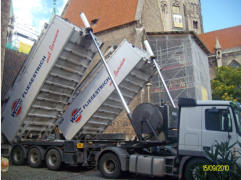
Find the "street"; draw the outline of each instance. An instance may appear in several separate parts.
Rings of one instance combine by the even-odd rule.
[[[84,180],[102,180],[106,179],[101,176],[100,172],[95,169],[89,170],[80,170],[80,167],[73,167],[67,166],[63,167],[60,171],[53,171],[49,170],[45,167],[39,168],[32,168],[26,165],[27,166],[18,166],[10,165],[8,172],[2,173],[1,178],[3,180],[75,180],[79,179]],[[168,179],[166,178],[168,177],[162,178],[153,178],[145,176],[138,176],[130,174],[124,174],[122,178],[118,180],[144,180],[149,179],[153,180],[158,179]],[[175,178],[167,178],[174,180]]]

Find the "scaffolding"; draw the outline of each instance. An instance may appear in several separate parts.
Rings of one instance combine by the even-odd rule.
[[[209,71],[208,58],[205,52],[197,42],[195,38],[193,38],[193,34],[175,34],[160,34],[148,35],[148,39],[158,62],[167,85],[176,105],[177,105],[178,98],[183,97],[194,98],[198,100],[206,100],[211,99],[211,92]],[[159,76],[157,74],[152,77],[151,99],[153,104],[161,104],[163,100],[165,102],[169,102],[169,100],[166,92]]]

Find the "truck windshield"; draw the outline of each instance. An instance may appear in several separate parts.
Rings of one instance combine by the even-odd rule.
[[[240,136],[241,134],[241,107],[240,103],[236,103],[236,106],[234,108],[234,112],[235,120],[237,125],[237,129]]]

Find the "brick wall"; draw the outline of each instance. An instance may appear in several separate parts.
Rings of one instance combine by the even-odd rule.
[[[7,49],[6,47],[5,54],[4,71],[3,75],[2,86],[2,91],[1,96],[2,94],[2,101],[8,90],[14,81],[20,69],[26,58],[26,55],[13,50]]]

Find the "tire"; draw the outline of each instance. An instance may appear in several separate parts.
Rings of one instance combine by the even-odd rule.
[[[60,152],[56,149],[51,149],[47,152],[46,157],[46,159],[45,159],[47,167],[48,167],[48,169],[57,171],[58,170],[60,169],[62,162],[62,160]]]
[[[184,179],[187,180],[194,180],[198,179],[197,176],[199,169],[198,171],[198,168],[202,168],[202,165],[204,165],[208,163],[208,162],[203,159],[199,158],[194,158],[196,159],[192,159],[188,161],[185,167],[184,172]],[[205,179],[209,179],[207,176]],[[202,169],[200,170],[201,172],[202,170]]]
[[[33,148],[31,148],[28,153],[28,163],[31,167],[36,168],[41,167],[42,163],[42,156],[40,151],[41,150],[35,147]]]
[[[12,149],[11,154],[11,159],[13,164],[16,165],[23,165],[25,161],[24,148],[21,146],[16,146]]]
[[[120,162],[118,158],[115,154],[111,153],[106,153],[100,158],[99,163],[99,169],[102,175],[107,178],[118,178],[121,174],[121,166]]]

